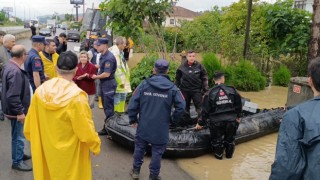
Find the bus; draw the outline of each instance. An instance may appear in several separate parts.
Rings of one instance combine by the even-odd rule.
[[[33,25],[34,25],[34,27],[38,28],[39,26],[39,21],[37,19],[33,19],[29,21],[30,27]]]

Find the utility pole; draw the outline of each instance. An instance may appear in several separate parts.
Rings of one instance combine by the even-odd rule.
[[[17,22],[16,19],[16,11],[15,0],[14,1],[14,6],[15,18],[15,22]]]
[[[85,0],[83,3],[83,12],[82,19],[83,19],[85,11]]]
[[[78,21],[78,8],[80,8],[79,4],[75,4],[75,6],[74,6],[76,9],[76,21]]]
[[[245,59],[249,58],[247,57],[248,49],[250,48],[248,48],[250,36],[250,25],[251,21],[252,7],[252,0],[248,0],[248,9],[247,16],[246,29],[245,38],[244,47],[243,54],[243,58]]]

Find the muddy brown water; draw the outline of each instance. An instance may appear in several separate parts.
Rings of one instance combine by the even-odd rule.
[[[178,164],[187,172],[197,180],[253,180],[257,179],[262,180],[268,179],[270,174],[271,166],[274,160],[276,142],[278,133],[274,133],[236,146],[236,150],[233,159],[228,159],[218,160],[214,158],[213,154],[204,155],[200,157],[189,159],[182,159],[178,160]],[[284,87],[271,86],[260,92],[240,92],[241,96],[248,98],[253,102],[258,104],[259,108],[270,108],[283,107],[287,100],[288,89]]]

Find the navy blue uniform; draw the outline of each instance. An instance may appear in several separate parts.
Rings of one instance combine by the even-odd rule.
[[[114,97],[117,85],[114,75],[117,68],[116,58],[114,56],[109,50],[105,54],[101,54],[99,63],[100,67],[99,74],[106,73],[110,73],[110,76],[106,78],[100,79],[101,94],[103,106],[106,117],[106,119],[110,117],[114,114]]]
[[[33,92],[35,91],[36,87],[34,82],[33,73],[34,72],[39,72],[41,84],[45,81],[44,68],[43,62],[42,61],[40,57],[38,52],[34,49],[32,48],[29,52],[29,54],[27,59],[25,62],[25,70],[28,74],[29,81],[31,86],[32,86]]]
[[[128,112],[130,124],[138,123],[138,125],[135,140],[135,146],[133,168],[139,171],[143,161],[143,157],[148,144],[151,144],[152,150],[152,154],[151,161],[149,166],[150,170],[150,175],[155,177],[159,175],[161,164],[161,159],[166,147],[169,137],[169,127],[171,123],[176,124],[184,111],[185,105],[185,101],[179,89],[170,81],[168,76],[164,75],[153,75],[152,77],[145,80],[137,87],[130,100],[128,107]],[[172,105],[174,105],[174,111],[171,118]]]

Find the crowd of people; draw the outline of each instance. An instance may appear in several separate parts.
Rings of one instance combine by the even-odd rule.
[[[208,92],[208,77],[205,68],[195,60],[195,52],[190,50],[187,54],[187,61],[183,62],[177,71],[175,84],[167,76],[169,62],[163,59],[156,61],[153,71],[153,75],[142,82],[134,92],[126,109],[126,100],[127,94],[132,92],[130,84],[130,71],[128,65],[128,54],[126,48],[128,43],[126,38],[120,36],[115,38],[113,47],[108,47],[108,38],[98,38],[88,52],[82,50],[77,57],[72,51],[67,51],[66,35],[62,33],[53,39],[49,39],[36,35],[32,35],[32,48],[28,53],[23,45],[15,45],[14,41],[9,47],[7,41],[13,37],[5,34],[3,47],[7,56],[2,62],[3,76],[2,101],[4,116],[12,121],[12,149],[13,159],[12,168],[21,171],[31,171],[32,167],[25,163],[31,156],[24,154],[24,137],[31,142],[31,151],[34,175],[35,179],[50,179],[53,175],[63,179],[68,173],[62,171],[60,161],[69,154],[75,151],[80,153],[65,161],[63,169],[67,169],[71,162],[81,160],[87,162],[74,167],[70,174],[78,179],[91,177],[90,161],[88,154],[91,150],[97,156],[100,151],[100,140],[97,135],[108,135],[105,126],[97,134],[94,128],[90,108],[94,108],[94,101],[96,94],[101,100],[106,121],[116,113],[120,114],[127,111],[132,126],[137,128],[133,165],[131,174],[134,179],[138,179],[147,145],[152,144],[152,159],[150,165],[150,179],[160,179],[161,159],[167,144],[170,124],[177,124],[183,112],[189,114],[190,106],[193,101],[200,119],[202,96]],[[59,150],[56,146],[62,143],[68,144],[65,150]],[[61,142],[62,138],[73,139],[72,143]],[[171,110],[173,106],[175,110],[171,117]],[[81,173],[76,170],[83,169]],[[17,84],[12,82],[22,82]]]
[[[154,180],[160,179],[161,160],[166,148],[169,137],[169,128],[171,124],[177,125],[183,114],[190,114],[190,107],[192,101],[198,114],[198,122],[194,129],[202,129],[204,125],[210,128],[212,152],[217,159],[222,160],[224,153],[226,158],[232,158],[235,148],[234,142],[236,131],[242,115],[242,108],[241,97],[234,87],[225,84],[225,77],[223,71],[216,71],[214,75],[214,86],[209,89],[207,72],[204,66],[195,59],[195,51],[186,51],[186,59],[176,71],[176,81],[172,82],[167,74],[170,64],[167,60],[160,59],[155,62],[152,76],[142,81],[134,91],[126,107],[126,100],[127,94],[132,92],[130,84],[130,70],[127,62],[129,59],[126,53],[128,46],[127,38],[119,36],[115,38],[113,47],[108,47],[109,40],[105,38],[99,38],[95,40],[92,48],[88,51],[81,51],[78,56],[67,49],[66,35],[62,33],[53,39],[49,39],[36,35],[32,35],[32,47],[29,52],[23,45],[15,45],[15,37],[0,30],[1,108],[0,115],[1,120],[6,118],[11,121],[12,153],[12,169],[20,171],[34,171],[34,179],[92,179],[90,151],[95,155],[99,155],[101,142],[99,137],[108,134],[104,126],[98,133],[95,129],[91,110],[94,106],[94,100],[97,96],[101,102],[105,117],[105,122],[115,114],[127,113],[132,127],[136,128],[135,145],[131,174],[132,179],[140,179],[140,171],[147,146],[151,145],[152,156],[149,167],[150,171],[149,179]],[[292,157],[299,165],[300,177],[316,177],[316,171],[306,170],[308,162],[316,162],[317,157],[312,153],[316,150],[303,151],[298,142],[299,137],[303,137],[303,129],[294,133],[296,138],[287,135],[286,130],[295,131],[294,127],[312,128],[316,123],[317,116],[315,111],[306,112],[301,108],[297,107],[286,114],[280,130],[276,159],[272,169],[271,179],[290,179],[289,173],[296,173],[297,166],[289,164],[288,157]],[[319,63],[312,63],[309,68],[310,76],[310,84],[317,98],[303,106],[317,107],[319,98]],[[318,139],[319,132],[309,133],[304,142],[307,147],[317,148],[314,142]],[[31,142],[31,156],[24,153],[24,142],[25,138]],[[309,125],[307,121],[300,122],[301,118],[308,119],[310,113],[314,122]],[[24,162],[32,158],[32,167]],[[303,152],[304,156],[298,157]],[[285,171],[288,175],[281,173]]]

